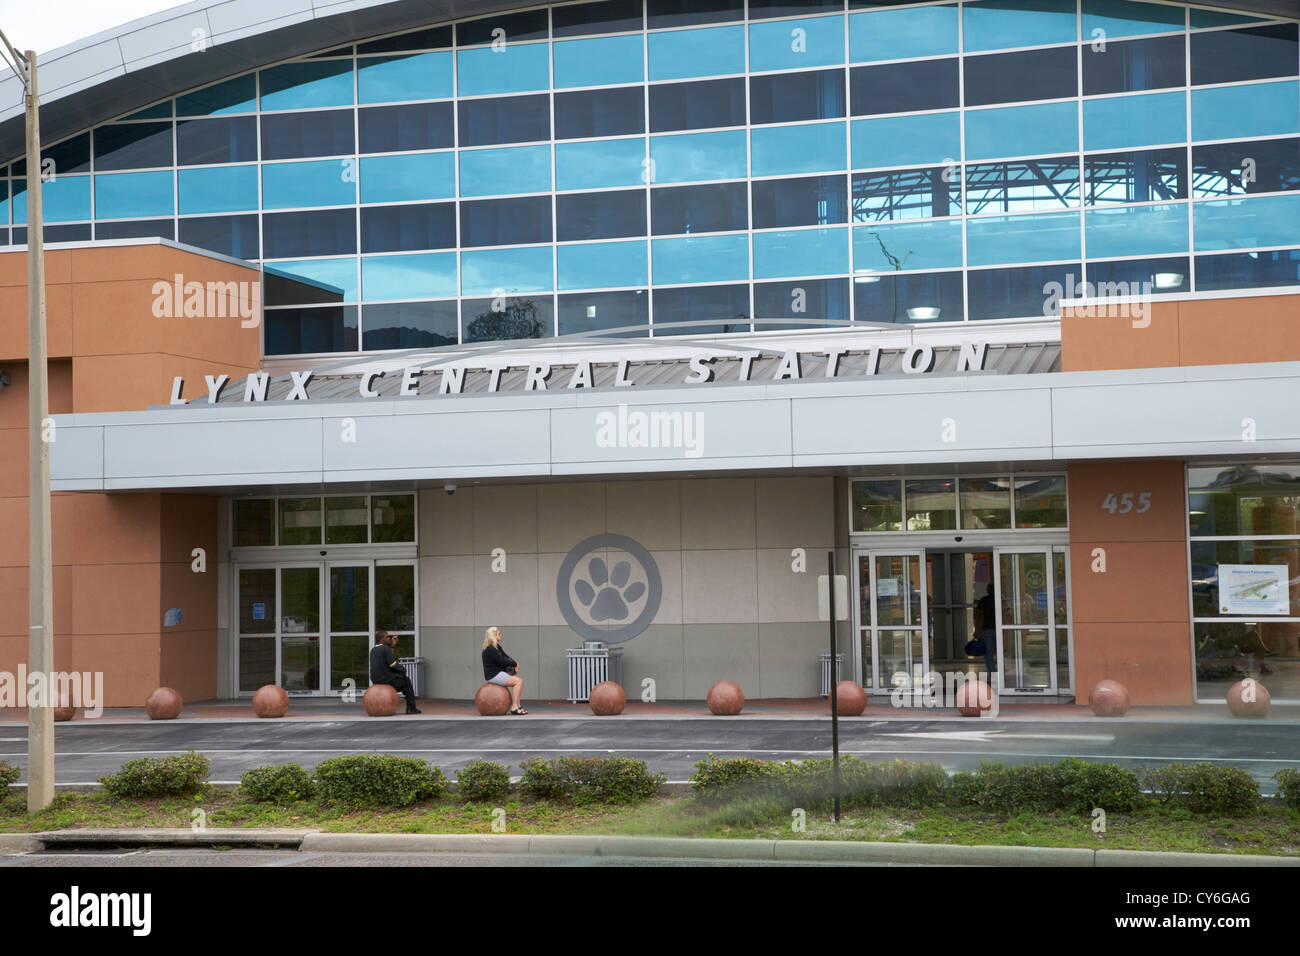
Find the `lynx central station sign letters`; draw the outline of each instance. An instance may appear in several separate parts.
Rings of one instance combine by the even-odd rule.
[[[420,376],[426,372],[441,372],[438,395],[463,394],[467,372],[487,373],[486,393],[509,391],[544,391],[554,387],[567,376],[563,389],[595,388],[593,366],[613,368],[612,386],[632,386],[634,369],[651,364],[622,357],[596,362],[585,360],[555,366],[545,361],[534,361],[526,365],[497,365],[450,364],[412,366],[401,370],[401,386],[396,394],[401,397],[420,396]],[[793,350],[781,352],[768,381],[797,380],[804,379],[803,356],[816,358],[817,371],[809,377],[826,378],[875,376],[879,370],[882,348],[873,348],[857,353],[851,368],[842,369],[841,358],[851,351],[847,348],[831,347],[805,351]],[[723,362],[738,366],[736,382],[755,382],[763,380],[752,375],[755,359],[768,359],[760,351],[733,356],[723,356],[701,353],[675,361],[683,367],[682,384],[692,385],[716,382],[716,363]],[[925,374],[934,371],[936,363],[935,347],[925,344],[889,350],[899,353],[899,369],[906,374]],[[965,342],[957,348],[955,368],[956,372],[984,371],[988,343]],[[257,372],[245,378],[243,402],[266,402],[271,379],[270,372]],[[357,375],[359,397],[380,398],[377,382],[388,375],[397,376],[398,370],[368,369]],[[308,386],[314,371],[289,372],[291,383],[285,401],[310,401]],[[229,375],[204,376],[208,387],[207,404],[216,404],[229,381]],[[174,377],[170,405],[185,405],[189,402],[181,397],[185,381],[180,376]],[[510,369],[527,367],[527,376],[516,376],[513,386],[502,387],[502,375]]]

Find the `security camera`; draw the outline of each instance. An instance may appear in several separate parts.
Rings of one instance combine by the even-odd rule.
[[[445,492],[449,495],[453,495],[457,489],[457,485],[453,482],[449,482],[444,485]]]
[[[954,541],[960,543],[963,539],[963,537],[959,535],[960,536],[955,536]]]

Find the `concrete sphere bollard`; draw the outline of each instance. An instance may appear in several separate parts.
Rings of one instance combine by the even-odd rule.
[[[839,716],[859,716],[864,712],[867,704],[867,696],[864,689],[854,681],[840,681],[836,686],[838,712]]]
[[[478,689],[474,700],[475,706],[480,715],[487,716],[503,716],[510,710],[512,700],[510,692],[503,686],[489,683],[485,683]]]
[[[724,680],[716,683],[710,688],[707,697],[707,706],[712,714],[722,716],[730,716],[739,714],[743,708],[745,700],[743,692],[739,685],[731,681]]]
[[[1266,717],[1271,707],[1271,696],[1264,686],[1252,678],[1247,678],[1236,683],[1228,690],[1226,699],[1229,710],[1235,717]]]
[[[990,685],[982,681],[974,680],[968,680],[957,686],[954,703],[960,715],[966,717],[979,717],[983,711],[991,710],[993,706],[993,691]]]
[[[618,683],[610,681],[604,681],[595,685],[590,692],[589,701],[590,708],[593,714],[599,716],[619,715],[623,712],[626,701],[626,693]]]
[[[1094,714],[1100,717],[1119,717],[1125,715],[1130,705],[1130,697],[1126,687],[1120,682],[1109,679],[1103,679],[1094,685],[1089,695],[1088,702]]]
[[[399,706],[399,695],[395,688],[387,684],[374,684],[367,689],[363,696],[363,708],[368,716],[377,717],[385,717],[397,714]]]
[[[183,704],[181,696],[174,689],[167,687],[160,687],[149,696],[145,704],[147,716],[152,720],[164,720],[177,718],[181,711]]]
[[[53,718],[55,722],[61,722],[73,720],[76,716],[78,708],[73,704],[68,694],[63,692],[59,697],[53,708]]]
[[[287,692],[277,685],[264,685],[254,695],[252,701],[252,708],[256,716],[260,718],[279,718],[285,716],[289,708],[290,700]]]

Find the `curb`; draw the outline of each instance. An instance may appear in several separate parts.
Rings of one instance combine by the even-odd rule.
[[[1300,867],[1300,858],[1241,854],[1100,850],[1050,847],[976,846],[850,841],[638,837],[602,835],[324,833],[314,830],[224,828],[199,830],[175,828],[131,829],[65,829],[32,834],[0,834],[0,852],[16,853],[89,846],[174,847],[236,846],[246,848],[291,849],[303,852],[349,852],[386,853],[401,852],[542,855],[581,857],[670,858],[905,865],[1076,867],[1151,867],[1174,866],[1217,867],[1267,866]]]

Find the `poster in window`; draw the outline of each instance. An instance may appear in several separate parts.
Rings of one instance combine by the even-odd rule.
[[[1243,615],[1264,614],[1288,615],[1290,611],[1289,600],[1289,565],[1261,565],[1219,564],[1218,569],[1218,584],[1220,612],[1226,614]]]

